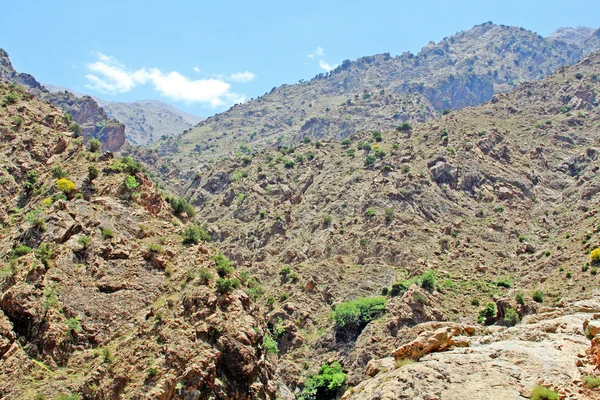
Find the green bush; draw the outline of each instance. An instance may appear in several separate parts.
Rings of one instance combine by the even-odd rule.
[[[393,208],[390,207],[385,209],[385,221],[389,224],[393,220],[394,216],[394,212]]]
[[[337,326],[341,328],[346,327],[360,327],[377,318],[384,313],[387,300],[382,296],[376,296],[378,297],[360,298],[338,304],[334,309],[333,318]]]
[[[56,179],[64,178],[68,175],[67,174],[65,171],[64,172],[60,166],[56,166],[51,169],[51,171],[52,177]]]
[[[79,236],[78,243],[82,245],[84,249],[87,249],[91,243],[91,242],[90,238],[86,235],[84,235],[80,237]]]
[[[520,320],[518,313],[517,313],[514,309],[510,308],[506,310],[504,319],[504,323],[509,326],[513,326],[517,324]]]
[[[173,210],[176,214],[180,214],[185,213],[188,217],[193,218],[195,215],[195,211],[194,207],[190,204],[188,202],[185,198],[175,199],[177,198],[170,198],[169,202]]]
[[[389,294],[391,297],[395,297],[401,295],[408,290],[409,287],[411,283],[410,281],[398,281],[393,283],[390,292],[389,290]]]
[[[35,229],[42,232],[46,230],[45,219],[44,219],[40,209],[35,209],[33,210],[32,210],[26,214],[26,220],[32,224]]]
[[[295,166],[295,162],[291,160],[285,160],[284,163],[284,167],[287,169],[293,169]]]
[[[99,172],[97,168],[93,166],[88,166],[88,178],[89,182],[91,182],[99,176]]]
[[[77,137],[81,136],[82,133],[82,129],[81,125],[75,122],[71,122],[69,129],[73,133],[75,137]]]
[[[206,242],[210,242],[210,236],[202,227],[198,226],[188,226],[183,233],[183,244],[197,244],[201,241]]]
[[[112,173],[117,173],[126,172],[129,174],[134,175],[140,172],[144,171],[142,164],[135,161],[130,157],[122,157],[121,159],[113,161],[112,164],[105,169],[105,172]]]
[[[26,180],[24,184],[27,190],[28,189],[32,189],[34,185],[38,182],[39,174],[37,171],[33,170],[28,172],[26,176]]]
[[[530,400],[559,400],[559,394],[547,388],[538,385],[532,389]]]
[[[337,397],[337,393],[343,386],[347,378],[347,374],[343,372],[342,365],[338,362],[334,362],[330,364],[323,364],[320,369],[318,374],[311,374],[305,382],[304,389],[299,398],[299,400],[332,400]]]
[[[8,105],[15,104],[19,99],[18,95],[13,92],[9,92],[4,98],[3,101],[2,106],[5,107]]]
[[[80,322],[78,318],[70,318],[66,320],[66,324],[69,330],[69,331],[73,332],[78,333],[82,331],[82,326],[81,328]]]
[[[13,256],[16,258],[23,256],[32,252],[34,250],[28,246],[24,245],[19,245],[13,249]]]
[[[228,293],[233,291],[241,286],[241,284],[238,279],[234,278],[218,278],[216,281],[215,285],[218,292],[223,293]]]
[[[215,264],[215,269],[221,278],[233,273],[233,268],[228,258],[220,252],[215,255],[216,256],[210,257]]]
[[[102,142],[101,142],[97,139],[93,138],[88,141],[88,145],[89,151],[94,153],[99,152],[101,151],[102,147]]]
[[[370,155],[366,157],[364,162],[364,166],[367,167],[375,165],[375,164],[377,160],[376,156]]]
[[[582,380],[585,386],[592,389],[595,388],[600,388],[600,377],[588,375],[582,376]]]
[[[279,350],[277,342],[275,341],[271,335],[265,335],[263,341],[263,345],[265,349],[265,350],[269,355],[269,353],[274,354],[278,354]]]
[[[405,122],[398,126],[397,126],[396,130],[400,132],[406,132],[412,130],[412,126],[407,122]]]
[[[435,276],[433,272],[429,271],[424,273],[421,277],[421,287],[424,289],[429,290],[433,290],[435,287]]]
[[[130,192],[136,190],[140,185],[139,181],[138,183],[135,177],[131,175],[129,175],[125,180],[125,185],[126,187]]]
[[[365,216],[370,219],[376,216],[376,211],[372,209],[367,209],[365,213]]]
[[[520,292],[515,295],[515,299],[518,304],[523,305],[525,304],[525,298],[523,293]]]
[[[498,287],[512,288],[512,282],[511,280],[506,278],[501,278],[503,279],[499,279],[496,283]]]
[[[485,307],[484,309],[480,310],[479,315],[479,317],[484,319],[484,320],[487,325],[492,324],[496,316],[497,311],[495,303],[491,302],[488,302]]]
[[[542,303],[543,301],[543,292],[539,291],[536,290],[533,294],[532,297],[533,300],[539,303]]]
[[[111,229],[104,227],[101,228],[101,233],[104,239],[110,239],[114,237],[114,233]]]

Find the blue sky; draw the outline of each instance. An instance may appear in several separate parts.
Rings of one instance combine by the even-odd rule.
[[[194,114],[205,117],[226,109],[233,103],[262,95],[273,87],[311,77],[348,59],[385,52],[395,55],[408,50],[416,53],[431,40],[436,41],[483,22],[521,26],[545,36],[561,26],[579,26],[600,27],[600,2],[583,0],[573,3],[562,1],[393,1],[304,1],[300,2],[272,1],[139,1],[135,0],[71,1],[6,1],[2,8],[4,17],[0,29],[0,47],[8,51],[16,70],[33,74],[39,81],[67,87],[112,101],[130,101],[140,99],[159,99]]]

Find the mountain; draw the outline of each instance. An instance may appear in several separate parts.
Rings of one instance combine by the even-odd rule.
[[[576,28],[566,27],[560,28],[550,34],[549,39],[559,40],[574,44],[580,47],[584,47],[586,46],[585,42],[596,32],[593,28],[583,27],[574,27]]]
[[[466,79],[463,71],[451,82],[481,81],[495,93],[483,104],[438,112],[434,98],[447,79],[431,70],[430,86],[411,83],[397,93],[387,87],[346,100],[362,109],[378,103],[361,117],[364,125],[381,122],[381,129],[351,130],[332,139],[313,133],[251,146],[238,133],[220,132],[234,154],[205,162],[196,154],[193,174],[178,171],[177,147],[197,146],[183,137],[161,141],[152,151],[125,146],[119,157],[84,142],[70,128],[72,123],[63,110],[31,94],[25,86],[0,81],[0,397],[8,399],[224,399],[345,400],[413,398],[560,398],[597,399],[600,388],[600,300],[597,282],[600,254],[600,52],[505,92],[500,77],[538,75],[526,68],[478,76],[476,62]],[[576,46],[563,40],[537,38],[544,69],[561,63],[551,55],[568,54]],[[360,88],[362,76],[387,62],[383,58],[337,71],[348,78],[348,87]],[[476,28],[484,39],[490,31],[502,48],[502,31],[534,40],[528,31],[486,24]],[[291,95],[333,78],[327,75],[310,83],[276,89],[273,96]],[[406,115],[384,129],[386,98]],[[516,47],[495,62],[532,63],[530,58],[517,59],[526,46],[513,41]],[[473,85],[452,100],[463,105],[483,94]],[[145,160],[158,173],[151,175],[129,155]],[[27,81],[29,76],[10,72],[11,80]],[[292,101],[269,104],[284,111]]]
[[[164,136],[173,136],[190,129],[204,119],[180,110],[169,104],[154,100],[143,100],[131,102],[112,102],[93,97],[96,102],[104,109],[109,117],[119,121],[124,124],[126,137],[130,144],[137,146],[147,145]],[[84,95],[60,86],[43,84],[50,92],[60,92],[69,91],[77,97],[83,97]]]
[[[346,60],[330,73],[318,75],[309,81],[274,88],[268,93],[201,122],[197,127],[177,137],[157,142],[152,148],[171,161],[175,167],[187,177],[193,177],[195,168],[212,160],[232,154],[243,144],[257,150],[273,145],[286,145],[299,142],[305,137],[312,139],[341,139],[362,131],[389,130],[404,122],[414,123],[433,119],[443,111],[477,105],[489,100],[494,94],[510,91],[520,83],[542,78],[560,66],[573,64],[589,53],[600,48],[596,41],[575,40],[565,32],[546,39],[522,28],[485,23],[436,43],[431,42],[416,55],[405,53],[396,57],[386,54],[364,57],[354,61]],[[575,32],[590,32],[579,27]]]
[[[294,399],[274,377],[274,367],[266,357],[263,341],[268,329],[252,299],[240,288],[257,287],[256,280],[233,271],[228,262],[214,247],[185,232],[203,233],[183,216],[174,214],[136,161],[95,152],[69,131],[70,120],[64,117],[64,111],[30,95],[24,88],[0,82],[0,91],[3,105],[0,109],[0,219],[2,230],[0,237],[0,397],[4,399],[88,398],[93,399],[150,398],[176,399],[199,398],[266,399]]]
[[[118,120],[125,124],[127,140],[132,144],[142,146],[147,145],[159,139],[177,135],[192,128],[204,119],[187,113],[186,113],[168,104],[159,101],[151,100],[142,100],[138,101],[125,103],[115,102],[108,102],[102,106],[110,117]]]
[[[70,128],[81,132],[86,143],[90,138],[95,138],[101,141],[105,150],[112,151],[118,151],[125,142],[125,126],[114,119],[110,119],[106,113],[95,100],[88,96],[84,96],[80,98],[69,92],[63,92],[53,93],[41,85],[33,76],[23,73],[17,73],[14,69],[6,52],[0,48],[0,76],[1,80],[26,87],[30,93],[54,104],[70,115],[75,123]]]
[[[390,356],[394,350],[424,331],[451,321],[474,325],[488,303],[493,307],[488,323],[503,324],[508,308],[518,311],[518,320],[539,309],[539,302],[550,307],[589,296],[597,289],[597,267],[588,254],[599,245],[600,149],[600,53],[595,53],[574,66],[561,68],[543,80],[522,84],[512,92],[496,94],[487,104],[453,111],[430,122],[379,132],[358,132],[341,141],[313,141],[254,152],[245,147],[239,154],[197,170],[195,176],[178,193],[197,207],[197,217],[206,227],[216,245],[245,272],[258,277],[266,292],[261,301],[267,322],[279,335],[279,374],[290,388],[303,388],[303,380],[330,360],[338,360],[348,374],[348,385],[355,385],[366,378],[368,360]],[[377,300],[380,294],[389,295],[383,316],[374,323],[358,322],[348,328],[329,317],[339,304],[362,298]],[[423,322],[420,331],[411,327]],[[305,373],[302,364],[311,365]]]

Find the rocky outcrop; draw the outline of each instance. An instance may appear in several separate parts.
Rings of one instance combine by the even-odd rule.
[[[86,142],[91,138],[95,138],[103,142],[103,151],[118,151],[125,142],[125,126],[116,120],[109,118],[104,109],[100,107],[96,101],[89,96],[77,97],[72,93],[66,91],[51,93],[30,75],[16,72],[13,67],[6,51],[0,49],[0,79],[26,87],[31,93],[59,107],[66,113],[72,115],[74,121],[81,125],[83,137]]]
[[[465,339],[464,344],[468,342],[469,347],[452,347],[451,342],[464,332],[472,333],[473,329],[456,325],[422,333],[417,340],[398,349],[394,354],[397,360],[421,356],[418,362],[393,363],[393,358],[373,361],[369,370],[374,377],[366,380],[345,393],[342,399],[375,399],[388,400],[402,398],[436,398],[503,399],[529,397],[534,386],[541,385],[552,388],[561,394],[561,398],[597,399],[597,391],[587,389],[582,382],[582,375],[593,375],[594,363],[588,363],[586,353],[590,348],[590,343],[581,326],[600,309],[600,297],[596,296],[590,300],[571,303],[563,308],[547,309],[534,317],[525,319],[522,324],[509,328],[495,328]],[[436,350],[425,355],[422,350]]]

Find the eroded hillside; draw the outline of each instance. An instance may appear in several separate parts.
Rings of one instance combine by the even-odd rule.
[[[0,341],[0,397],[7,399],[40,399],[72,396],[89,399],[262,398],[289,397],[274,377],[274,368],[267,359],[263,342],[267,328],[256,305],[242,289],[257,285],[256,281],[233,270],[228,261],[213,247],[203,243],[203,231],[189,223],[186,214],[175,216],[137,162],[127,158],[115,158],[109,153],[101,154],[98,143],[91,141],[87,148],[80,139],[74,139],[62,110],[37,100],[22,87],[0,83],[0,135]]]
[[[406,329],[417,322],[451,320],[474,324],[484,304],[521,293],[529,306],[521,310],[519,318],[535,309],[533,297],[545,304],[559,304],[563,298],[581,298],[598,287],[597,267],[590,266],[589,252],[600,244],[598,206],[598,141],[600,137],[600,54],[596,54],[573,67],[563,68],[540,82],[524,84],[510,94],[496,95],[488,104],[451,113],[429,123],[402,127],[396,131],[359,133],[341,142],[313,141],[296,146],[243,154],[200,171],[193,182],[180,192],[198,208],[198,216],[223,251],[261,281],[267,292],[262,300],[270,326],[284,329],[279,343],[281,352],[280,372],[290,387],[298,384],[303,362],[309,362],[312,371],[327,360],[339,359],[350,374],[350,385],[361,381],[368,361],[373,357],[383,357],[404,341]],[[389,300],[387,316],[344,338],[329,317],[336,303],[390,292],[396,285],[396,294],[403,293],[412,282],[420,282],[428,271],[435,271],[434,292],[415,294],[422,304],[410,297]],[[502,321],[504,310],[496,316]]]

